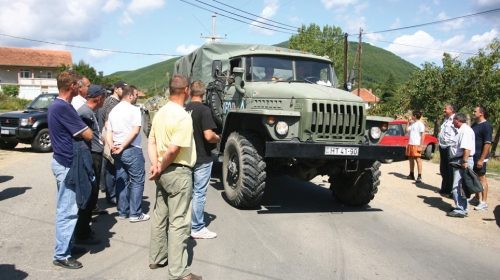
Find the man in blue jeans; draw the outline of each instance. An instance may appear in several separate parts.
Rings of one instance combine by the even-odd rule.
[[[122,97],[120,101],[111,111],[108,118],[107,139],[115,162],[116,172],[116,186],[118,214],[120,219],[126,219],[129,215],[131,222],[140,222],[150,220],[150,215],[142,213],[142,198],[144,189],[145,177],[145,161],[141,146],[141,137],[140,133],[141,123],[141,113],[139,108],[134,105],[138,97],[137,89],[133,86],[128,85],[124,87]]]
[[[213,130],[216,126],[212,116],[210,108],[202,104],[203,95],[205,94],[205,89],[204,84],[200,81],[196,81],[190,84],[191,102],[186,105],[186,111],[191,114],[193,122],[193,134],[196,146],[197,161],[193,171],[193,189],[191,237],[195,239],[208,239],[215,238],[217,234],[208,230],[205,226],[204,217],[204,209],[206,201],[206,197],[207,189],[210,179],[213,161],[211,155],[211,144],[219,142],[220,138]]]
[[[49,132],[54,152],[51,167],[57,183],[57,196],[55,240],[56,240],[53,264],[64,268],[75,269],[81,268],[82,264],[76,260],[71,256],[72,246],[71,241],[78,218],[78,207],[76,201],[75,185],[70,185],[65,183],[66,176],[73,162],[73,149],[72,138],[82,138],[86,141],[92,140],[92,130],[81,120],[76,111],[71,104],[72,98],[78,94],[78,75],[75,71],[68,70],[60,73],[57,78],[57,84],[59,92],[58,96],[48,108],[48,118]]]

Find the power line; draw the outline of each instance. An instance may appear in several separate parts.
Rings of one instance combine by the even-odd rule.
[[[162,54],[141,53],[135,52],[119,51],[104,49],[95,48],[79,46],[66,44],[58,43],[51,42],[33,39],[15,36],[4,34],[0,34],[0,36],[3,36],[13,38],[30,41],[48,44],[76,48],[92,50],[102,51],[114,53],[133,54],[137,55],[158,56],[184,56],[182,55]]]

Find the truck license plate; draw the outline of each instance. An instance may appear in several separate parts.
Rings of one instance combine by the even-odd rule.
[[[10,132],[10,130],[6,130],[2,129],[1,132],[1,134],[7,134],[7,136]]]
[[[325,155],[331,155],[350,156],[358,156],[359,154],[359,148],[355,147],[338,147],[326,146],[325,149]]]

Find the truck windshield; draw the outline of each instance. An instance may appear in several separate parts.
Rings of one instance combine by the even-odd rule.
[[[34,99],[27,108],[28,109],[48,109],[49,105],[55,100],[56,96],[54,95],[40,95]]]
[[[247,64],[246,75],[247,82],[248,80],[265,82],[272,81],[295,82],[299,82],[324,85],[332,87],[336,85],[336,80],[331,64],[323,61],[296,59],[293,57],[280,57],[258,56],[253,56]]]

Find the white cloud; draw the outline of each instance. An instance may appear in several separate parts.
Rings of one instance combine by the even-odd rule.
[[[296,16],[289,18],[289,21],[292,23],[299,23],[303,22],[303,19]]]
[[[269,19],[275,15],[279,7],[279,0],[264,0],[264,4],[265,6],[260,15],[261,18],[258,19],[259,22],[255,21],[252,22],[250,26],[250,31],[253,33],[269,36],[273,35],[275,32],[271,30],[263,28],[257,27],[258,26],[274,29],[274,27],[264,24],[262,23],[266,23],[266,19]]]
[[[369,3],[368,2],[364,2],[364,3],[357,5],[354,7],[355,13],[359,13],[369,7]]]
[[[391,24],[390,28],[393,29],[395,29],[401,27],[400,22],[400,20],[398,16],[393,24]]]
[[[395,39],[392,44],[385,49],[392,52],[401,57],[407,60],[417,60],[435,62],[441,60],[444,52],[448,52],[454,56],[462,56],[462,53],[477,53],[479,48],[483,48],[489,43],[491,43],[492,39],[499,36],[499,32],[493,28],[492,30],[479,35],[475,35],[468,39],[463,35],[458,35],[445,40],[437,40],[427,33],[423,31],[418,31],[412,35],[404,35]]]
[[[120,25],[125,26],[123,25],[128,25],[133,24],[134,21],[133,21],[128,12],[124,11],[122,17],[120,17],[119,22]]]
[[[90,57],[90,61],[95,62],[105,61],[107,59],[112,56],[113,56],[114,53],[112,52],[96,50],[89,50],[86,54]]]
[[[466,22],[464,18],[454,20],[441,23],[438,27],[438,29],[445,31],[460,29],[466,27],[464,26],[469,26],[475,21],[472,19],[468,19]],[[444,11],[437,15],[437,20],[445,20],[449,18]]]
[[[20,0],[14,1],[0,0],[0,33],[20,37],[55,42],[74,42],[89,41],[98,38],[104,25],[103,18],[98,16],[101,12],[102,4],[102,0],[71,1],[59,0],[52,0],[49,5],[45,1],[27,0]],[[0,45],[6,45],[20,47],[29,47],[40,46],[42,43],[16,39],[5,37],[0,37]]]
[[[123,6],[123,2],[118,0],[108,0],[102,9],[105,13],[110,13],[122,7]]]
[[[142,14],[142,13],[158,9],[164,6],[165,2],[164,0],[132,0],[132,1],[127,8],[128,11],[135,14]]]
[[[192,44],[187,47],[186,46],[184,43],[176,48],[176,52],[183,54],[188,54],[192,52],[196,49],[200,47],[201,46],[193,45]]]
[[[359,1],[357,0],[321,0],[321,1],[326,9],[328,10],[332,8],[334,6],[347,6],[353,4],[355,4]]]
[[[419,11],[418,9],[417,14],[431,14],[432,12],[431,8],[427,6],[422,4],[422,5],[419,6]]]

